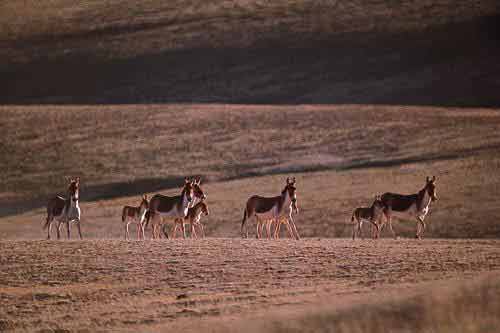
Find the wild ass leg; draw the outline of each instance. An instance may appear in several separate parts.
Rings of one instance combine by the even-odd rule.
[[[421,239],[422,235],[425,230],[425,223],[423,219],[419,216],[417,218],[417,231],[416,238],[417,238]]]
[[[279,237],[280,228],[281,224],[279,220],[278,221],[276,224],[276,226],[274,232],[274,239],[278,239]]]
[[[174,224],[171,230],[171,235],[172,239],[175,239],[176,237],[177,231],[178,225],[177,227],[177,223],[178,222],[174,221]]]
[[[370,220],[372,230],[374,227],[376,231],[376,237],[373,237],[373,231],[372,234],[372,238],[378,238],[379,228],[378,224],[374,221],[373,216]]]
[[[289,218],[289,222],[295,235],[296,240],[299,240],[300,238],[300,237],[297,230],[296,226],[292,217],[292,215],[290,211]]]
[[[385,213],[386,217],[387,223],[392,234],[394,239],[396,239],[396,234],[393,229],[392,222],[392,214],[391,210],[390,210]]]
[[[197,239],[198,238],[196,232],[195,228],[195,224],[193,221],[191,224],[191,238]]]
[[[83,239],[81,231],[81,221],[78,219],[76,224],[77,226],[78,231],[80,239]]]
[[[153,239],[155,239],[159,238],[159,234],[162,220],[161,216],[158,215],[160,214],[155,214],[153,218],[152,216],[152,235]]]
[[[287,218],[286,221],[285,225],[287,229],[287,231],[289,235],[290,239],[293,239],[294,238],[293,233],[291,229],[290,223],[289,222]]]
[[[125,240],[128,240],[129,238],[129,222],[128,220],[125,224]]]
[[[60,235],[61,231],[62,223],[61,221],[57,221],[56,229],[57,237],[58,241],[60,239]]]
[[[47,235],[47,239],[50,240],[51,227],[52,227],[54,217],[51,215],[50,215],[47,217],[46,224],[48,230]]]
[[[152,211],[149,216],[149,218],[151,225],[151,235],[152,239],[154,239],[155,223],[156,217],[156,213],[155,215]]]
[[[66,222],[67,226],[67,236],[69,240],[70,238],[70,233],[71,225],[71,221],[68,221]]]
[[[353,219],[352,226],[353,230],[352,231],[352,239],[355,240],[356,235],[356,231],[359,230],[359,222],[360,224],[358,217],[353,215]]]
[[[52,224],[52,222],[49,222],[47,229],[48,230],[47,233],[47,239],[50,240],[50,236]]]
[[[262,223],[260,219],[259,219],[257,215],[255,215],[256,225],[256,238],[259,239],[261,238],[261,229]]]
[[[200,223],[199,226],[201,230],[202,238],[206,238],[205,237],[204,227],[202,223]]]
[[[270,239],[271,239],[271,228],[273,220],[274,219],[271,219],[267,221],[266,226],[266,230],[267,238]]]
[[[144,220],[140,225],[142,237],[142,240],[145,240],[145,230],[146,224]]]
[[[183,238],[184,239],[186,239],[186,233],[184,221],[182,221],[180,222]]]

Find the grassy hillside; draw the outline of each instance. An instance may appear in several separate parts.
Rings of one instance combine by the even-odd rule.
[[[133,3],[118,0],[74,2],[58,0],[49,2],[29,1],[4,1],[0,6],[0,103],[18,104],[57,103],[74,104],[186,102],[273,103],[370,103],[469,106],[488,106],[500,104],[498,95],[500,67],[498,63],[500,30],[497,21],[500,9],[497,1],[458,2],[450,0],[432,1],[400,1],[394,2],[358,0],[349,2],[296,0],[264,1],[171,1],[145,0]]]
[[[48,195],[62,192],[65,187],[64,175],[80,175],[83,183],[82,194],[86,235],[92,237],[121,237],[123,231],[119,221],[122,205],[136,203],[143,192],[176,193],[185,174],[200,175],[208,182],[204,187],[213,213],[207,220],[209,234],[213,236],[238,236],[244,202],[252,194],[275,195],[281,190],[286,175],[298,176],[301,213],[297,218],[299,229],[304,236],[349,236],[351,231],[347,223],[354,207],[369,204],[375,194],[387,191],[413,193],[421,189],[426,175],[437,175],[439,200],[433,206],[427,235],[446,237],[496,237],[500,235],[497,221],[500,216],[498,167],[499,139],[496,131],[499,126],[500,116],[497,110],[451,110],[435,108],[368,107],[350,106],[340,107],[170,106],[114,107],[60,107],[20,108],[13,111],[3,111],[9,126],[2,134],[9,150],[3,154],[2,213],[8,215],[44,205]],[[28,214],[1,220],[3,237],[39,238],[43,236],[40,226],[45,214],[42,209]],[[414,235],[414,223],[397,223],[397,233],[406,236]]]
[[[373,194],[389,190],[409,193],[419,189],[425,176],[435,174],[441,178],[445,195],[430,234],[437,236],[499,236],[493,221],[498,217],[496,169],[498,165],[499,92],[499,6],[497,2],[413,1],[392,2],[359,0],[350,3],[306,1],[236,1],[191,2],[146,0],[133,3],[118,0],[75,2],[58,0],[49,2],[29,1],[5,1],[0,4],[0,166],[0,217],[11,216],[44,206],[48,196],[65,191],[65,175],[82,177],[82,199],[87,209],[90,236],[120,236],[121,231],[98,222],[114,216],[122,204],[145,192],[175,191],[185,175],[200,175],[208,181],[215,212],[210,228],[213,235],[235,235],[243,201],[252,193],[272,195],[278,191],[285,175],[297,174],[302,180],[303,235],[313,236],[349,235],[344,225],[354,205],[368,204]],[[20,220],[15,216],[0,221],[5,228],[4,237],[20,236],[19,230],[29,230],[43,218],[40,210]],[[92,201],[109,199],[112,208],[100,206]],[[414,226],[401,227],[402,234],[411,235]],[[243,188],[235,196],[232,180]],[[318,196],[316,186],[325,187],[326,194]],[[25,237],[39,237],[39,230]]]
[[[403,297],[382,297],[375,301],[367,297],[365,301],[346,309],[340,309],[326,305],[317,309],[293,316],[284,315],[279,318],[270,316],[260,321],[242,320],[240,324],[242,331],[247,332],[259,331],[264,332],[364,332],[368,331],[373,332],[456,332],[456,331],[473,333],[486,332],[494,332],[500,324],[497,314],[500,309],[498,298],[500,294],[500,284],[496,275],[489,276],[464,283],[453,281],[420,291],[415,295]],[[234,324],[231,328],[221,329],[221,332],[234,330]]]

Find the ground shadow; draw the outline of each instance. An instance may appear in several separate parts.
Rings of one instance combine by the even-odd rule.
[[[474,107],[496,107],[500,105],[500,61],[500,17],[488,17],[472,21],[425,29],[417,32],[404,32],[393,34],[372,32],[344,34],[326,39],[316,36],[284,36],[279,40],[264,41],[252,49],[193,49],[149,55],[131,59],[110,61],[96,58],[91,54],[71,54],[52,61],[44,61],[2,70],[0,81],[0,104],[108,104],[141,103],[240,103],[263,104],[363,104],[420,105]],[[285,41],[300,38],[299,47],[289,47]]]

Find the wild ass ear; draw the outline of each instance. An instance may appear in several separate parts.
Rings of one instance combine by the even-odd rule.
[[[432,180],[433,184],[436,180],[436,176],[433,176]]]
[[[292,179],[292,184],[295,184],[296,183],[296,179],[294,176]]]
[[[75,181],[78,185],[80,182],[80,177],[77,177],[75,180]]]
[[[286,182],[287,186],[290,182],[289,181],[289,177],[287,177]]]
[[[426,178],[426,182],[429,183],[430,181],[430,179],[428,175]]]
[[[186,184],[190,182],[189,178],[187,177],[184,178],[185,184]]]
[[[146,200],[147,200],[147,194],[143,194],[143,199]]]

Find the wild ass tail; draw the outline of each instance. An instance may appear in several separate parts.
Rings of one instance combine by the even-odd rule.
[[[148,209],[145,214],[145,217],[144,230],[146,230],[148,226],[150,219],[151,215],[151,211],[152,210]]]
[[[247,219],[248,217],[247,210],[245,207],[243,217],[241,225],[241,233],[242,237],[245,237],[246,233],[244,233],[244,227]]]
[[[124,207],[122,211],[122,222],[125,222],[127,213],[127,207]]]
[[[43,226],[43,230],[47,229],[49,222],[49,218],[51,217],[47,216],[46,220]]]
[[[43,226],[43,230],[45,230],[48,226],[51,219],[51,213],[50,200],[49,203],[47,206],[47,217],[45,222]]]

